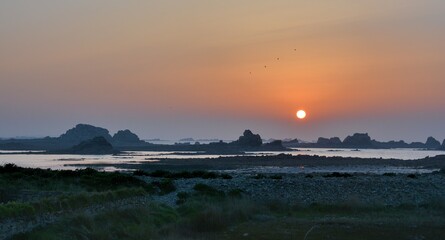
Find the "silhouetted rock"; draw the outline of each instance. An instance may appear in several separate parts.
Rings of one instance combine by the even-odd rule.
[[[394,148],[406,148],[410,146],[404,141],[402,140],[399,141],[397,141],[381,142],[373,141],[373,144],[378,147],[381,148],[389,148],[387,149]]]
[[[237,142],[236,140],[236,144],[242,147],[260,147],[262,144],[262,140],[259,134],[254,134],[249,130],[245,130],[242,137],[241,135],[238,140]]]
[[[273,151],[286,150],[286,149],[283,145],[281,140],[274,140],[274,141],[267,143],[263,144],[261,147],[262,150],[269,151]]]
[[[67,143],[74,144],[72,145],[78,144],[84,141],[92,139],[96,137],[104,137],[107,141],[111,142],[112,141],[112,137],[110,135],[108,130],[103,128],[97,127],[91,125],[83,124],[78,124],[73,128],[69,130],[64,134],[62,134],[59,138],[60,141]]]
[[[445,150],[445,140],[443,140],[443,142],[441,146],[441,149],[444,150]]]
[[[428,137],[428,138],[425,144],[425,147],[429,149],[439,149],[441,146],[440,142],[434,138],[432,137]]]
[[[341,142],[340,138],[336,137],[328,138],[319,137],[316,144],[320,147],[337,147],[341,146],[342,142]]]
[[[121,130],[114,134],[112,138],[113,142],[119,145],[119,144],[132,143],[140,143],[141,141],[137,135],[133,133],[129,130]]]
[[[293,139],[291,140],[283,141],[282,144],[283,146],[288,147],[298,147],[300,142],[299,141],[298,139]]]
[[[409,148],[424,148],[426,147],[424,143],[420,142],[413,142],[409,144]]]
[[[355,148],[373,148],[372,140],[371,139],[367,133],[356,133],[352,136],[349,136],[344,139],[343,144],[344,147]]]
[[[95,137],[95,138],[81,142],[80,144],[74,146],[70,149],[68,151],[69,153],[76,154],[112,154],[116,152],[111,144],[103,137]]]

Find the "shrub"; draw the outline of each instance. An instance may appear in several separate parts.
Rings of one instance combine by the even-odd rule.
[[[240,189],[233,189],[231,190],[226,194],[230,197],[239,198],[241,198],[243,193],[244,193],[244,191]]]
[[[151,177],[161,178],[166,178],[171,176],[171,173],[169,171],[161,170],[157,170],[153,172],[149,174],[147,174]]]
[[[334,172],[330,174],[327,174],[322,176],[327,178],[331,177],[335,177],[337,178],[342,177],[344,178],[353,177],[353,175],[348,173],[344,173]]]
[[[234,178],[230,175],[225,173],[223,174],[221,174],[221,178],[224,179],[230,179]]]
[[[135,176],[148,176],[148,174],[144,171],[139,169],[133,172],[134,177]]]
[[[151,183],[159,189],[159,194],[163,195],[166,194],[176,191],[176,187],[171,179],[165,179],[161,181],[156,181]]]
[[[252,178],[257,179],[263,179],[267,177],[263,174],[257,174]]]
[[[208,185],[200,183],[199,183],[195,185],[193,189],[199,194],[202,195],[214,197],[224,197],[225,195],[226,194],[222,191],[216,189]]]
[[[178,200],[177,198],[176,203],[178,205],[185,203],[185,202],[189,197],[190,196],[189,193],[185,192],[179,192],[178,194],[177,192],[177,196]]]
[[[282,176],[277,174],[278,175],[274,175],[270,176],[270,179],[279,180],[281,180],[283,177]]]
[[[384,173],[383,176],[393,177],[396,176],[396,173]]]

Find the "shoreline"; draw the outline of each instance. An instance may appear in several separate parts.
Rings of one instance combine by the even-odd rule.
[[[190,158],[186,159],[176,158],[151,158],[146,161],[141,161],[129,163],[108,163],[86,164],[67,164],[63,166],[78,167],[115,167],[119,169],[123,169],[162,170],[160,169],[177,171],[184,170],[230,170],[251,168],[260,167],[292,167],[296,168],[333,167],[383,167],[413,168],[418,169],[440,169],[445,168],[445,155],[441,155],[415,160],[387,159],[369,158],[361,158],[329,157],[314,155],[301,155],[293,156],[286,154],[280,154],[273,156],[249,156],[249,155],[212,158]]]

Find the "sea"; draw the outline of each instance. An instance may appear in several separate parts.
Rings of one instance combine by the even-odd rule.
[[[124,171],[129,169],[121,169],[108,165],[125,163],[128,164],[134,164],[134,169],[138,169],[137,165],[150,162],[156,162],[166,158],[182,159],[185,161],[192,158],[214,158],[232,156],[237,155],[229,155],[207,154],[199,152],[172,152],[150,151],[134,151],[124,152],[118,155],[73,155],[51,154],[44,154],[38,151],[6,151],[0,150],[0,165],[12,163],[18,166],[35,168],[65,170],[71,170],[85,168],[89,165],[99,170],[108,171]],[[392,159],[413,160],[445,154],[445,151],[437,151],[418,149],[342,149],[316,148],[302,148],[298,149],[294,148],[293,151],[279,152],[247,152],[248,155],[257,156],[285,154],[298,155],[308,155],[350,157],[365,158]],[[242,169],[236,170],[240,172],[283,173],[312,172],[355,172],[378,173],[391,172],[412,173],[421,173],[433,171],[435,169],[428,169],[397,167],[383,167],[379,166],[357,167],[352,166],[350,167],[333,168],[319,167],[304,168],[298,167],[258,167],[247,169]],[[105,167],[96,167],[102,164],[109,164]]]

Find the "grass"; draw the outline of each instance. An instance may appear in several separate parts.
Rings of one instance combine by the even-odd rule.
[[[148,194],[143,188],[127,188],[125,189],[120,189],[112,191],[98,192],[91,193],[85,192],[73,194],[65,194],[49,199],[43,199],[37,202],[9,202],[4,204],[0,204],[0,220],[15,217],[31,217],[37,214],[66,211],[70,211],[90,206],[96,204],[104,203],[132,197],[141,196]]]
[[[42,169],[22,168],[12,164],[7,164],[0,167],[0,185],[3,191],[33,190],[38,191],[101,191],[114,190],[127,187],[141,187],[149,189],[151,186],[143,181],[129,175],[118,173],[100,172],[90,168],[72,171],[68,170],[56,170]]]
[[[145,182],[133,176],[127,174],[100,172],[89,168],[81,170],[69,171],[60,171],[45,169],[20,168],[13,164],[7,164],[0,167],[0,220],[8,218],[21,217],[31,217],[37,214],[79,209],[85,207],[95,204],[104,203],[126,198],[145,195],[151,193],[165,191],[165,184],[157,186]]]
[[[180,193],[186,200],[177,208],[168,207],[154,202],[146,207],[140,207],[127,210],[113,210],[94,216],[77,216],[49,226],[35,230],[29,233],[17,236],[13,239],[191,239],[303,239],[307,233],[307,239],[413,239],[422,236],[426,239],[440,239],[443,235],[443,227],[445,223],[445,212],[443,206],[432,205],[428,208],[420,207],[391,207],[338,204],[330,205],[317,204],[306,206],[287,204],[278,201],[272,202],[264,202],[252,201],[246,198],[234,198],[227,195],[216,197],[206,193],[215,191],[202,186],[191,195]]]

